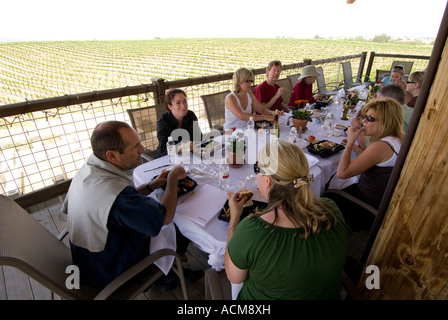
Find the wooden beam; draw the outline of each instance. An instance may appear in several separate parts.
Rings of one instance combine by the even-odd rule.
[[[448,217],[448,186],[446,182],[448,178],[448,127],[445,122],[448,117],[448,108],[444,105],[448,98],[448,51],[444,50],[420,121],[387,211],[383,223],[365,265],[378,265],[380,272],[380,289],[367,290],[365,283],[369,274],[363,274],[357,286],[365,298],[372,299],[448,299],[448,275],[445,268],[448,262]],[[445,50],[447,45],[445,37]]]

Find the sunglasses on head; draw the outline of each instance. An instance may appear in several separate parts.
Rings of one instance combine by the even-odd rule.
[[[363,120],[365,120],[369,122],[374,122],[376,119],[373,117],[365,115],[362,115],[361,118]]]
[[[266,172],[258,166],[258,161],[254,163],[254,170],[255,174],[259,174],[258,173],[262,174],[266,174]]]
[[[396,67],[395,65],[395,68],[399,69],[403,69],[405,68],[401,65],[397,65]]]
[[[244,81],[244,82],[249,83],[254,83],[254,80],[251,79],[249,80]]]
[[[407,84],[415,83],[415,82],[407,80]]]

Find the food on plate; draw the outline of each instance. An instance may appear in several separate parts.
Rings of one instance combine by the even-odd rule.
[[[179,183],[188,188],[190,188],[194,186],[195,182],[191,180],[187,179],[181,179],[183,180],[179,180]]]
[[[209,141],[197,144],[196,143],[193,147],[193,153],[198,154],[207,155],[211,153],[215,148],[215,147],[219,147],[221,146],[220,143],[213,140],[211,140]]]
[[[340,130],[344,130],[346,127],[345,126],[340,124],[336,124],[335,127],[336,129]]]
[[[226,208],[225,206],[222,208],[223,212],[223,217],[228,218],[230,218],[230,208]]]
[[[326,149],[330,150],[337,146],[338,144],[334,142],[330,141],[325,141],[323,142],[314,144],[313,147],[316,151],[323,150],[321,149]]]
[[[332,100],[331,96],[324,96],[318,101],[326,103],[331,103],[332,101]]]
[[[313,143],[314,142],[316,138],[314,136],[310,135],[311,136],[307,136],[309,137],[307,138],[310,143]]]

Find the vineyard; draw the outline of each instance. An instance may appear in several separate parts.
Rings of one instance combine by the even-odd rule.
[[[163,78],[169,80],[183,79],[231,72],[243,66],[252,69],[264,67],[270,60],[277,59],[286,64],[294,63],[306,59],[323,59],[363,52],[397,53],[402,54],[431,55],[432,45],[413,45],[378,43],[367,41],[357,41],[314,39],[159,39],[140,41],[74,41],[0,43],[0,105],[78,93],[150,83],[152,78]]]
[[[127,110],[154,105],[155,99],[152,92],[140,92],[136,95],[123,93],[127,87],[152,84],[152,78],[162,78],[168,81],[228,74],[241,67],[259,70],[254,80],[258,83],[264,80],[264,68],[270,60],[279,59],[285,65],[292,65],[308,59],[315,60],[328,59],[323,66],[327,82],[340,81],[340,61],[333,59],[341,56],[351,60],[354,70],[358,70],[361,52],[370,53],[431,56],[432,45],[410,45],[352,41],[315,39],[311,40],[287,39],[156,39],[145,41],[92,41],[28,42],[0,44],[0,108],[9,109],[9,104],[20,103],[27,106],[30,101],[49,98],[80,95],[87,92],[90,97],[106,89],[124,88],[121,96],[78,103],[74,101],[63,106],[55,107],[49,102],[46,109],[40,109],[34,112],[18,111],[15,115],[0,117],[0,193],[13,197],[52,186],[72,178],[91,153],[90,134],[96,124],[109,119],[129,121]],[[181,86],[187,93],[189,108],[198,115],[200,128],[205,132],[210,129],[205,110],[199,96],[232,88],[229,76],[224,80],[202,81],[192,84],[187,81]],[[393,57],[377,57],[372,69],[389,69]],[[413,71],[420,71],[427,67],[427,59],[414,59]],[[301,72],[299,66],[282,72],[282,77]],[[154,131],[152,135],[152,146],[159,144]]]

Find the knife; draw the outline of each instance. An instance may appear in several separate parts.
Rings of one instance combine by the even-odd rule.
[[[165,164],[167,165],[162,165],[151,169],[145,170],[144,171],[144,172],[148,172],[153,171],[157,169],[169,166],[171,166],[171,164]]]

